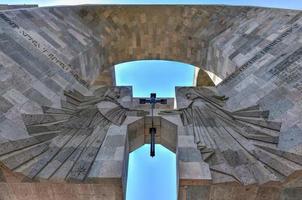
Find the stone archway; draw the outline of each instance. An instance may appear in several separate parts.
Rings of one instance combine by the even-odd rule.
[[[106,82],[113,71],[111,67],[120,63],[138,60],[169,60],[187,63],[207,70],[224,79],[231,71],[227,71],[209,63],[208,58],[208,54],[211,49],[211,45],[210,41],[233,24],[237,23],[237,16],[245,17],[250,9],[244,7],[202,6],[143,6],[139,7],[131,6],[106,6],[97,9],[88,6],[77,9],[75,12],[86,25],[95,32],[96,35],[102,39],[99,44],[99,49],[102,59],[100,74],[96,79],[94,84],[112,84],[112,81]]]
[[[177,197],[179,178],[179,168],[177,160],[178,149],[178,125],[173,122],[162,117],[158,115],[154,117],[154,126],[157,131],[155,140],[156,144],[160,144],[163,146],[160,148],[166,148],[168,153],[164,154],[162,153],[158,153],[158,148],[156,147],[155,154],[156,158],[146,158],[150,155],[148,150],[142,159],[133,159],[137,156],[137,152],[133,151],[141,151],[142,146],[146,144],[150,144],[150,138],[149,129],[151,126],[151,116],[146,116],[135,121],[129,124],[128,125],[127,133],[128,137],[127,143],[129,151],[126,160],[132,160],[132,163],[124,162],[127,166],[124,168],[126,176],[124,182],[127,181],[127,191],[124,191],[128,198],[134,195],[137,198],[136,192],[133,192],[133,190],[137,191],[137,188],[143,184],[144,189],[149,186],[153,187],[153,192],[149,193],[149,195],[161,196],[159,191],[156,188],[160,189],[163,193],[164,191],[167,196],[172,196],[167,191],[163,190],[156,184],[150,185],[150,182],[161,183],[164,177],[174,181],[167,182],[162,186],[166,187],[175,192],[173,196]],[[171,160],[171,155],[166,154],[174,154],[174,159],[169,162],[160,159],[164,157],[170,157]],[[148,173],[160,174],[160,176],[156,178],[152,177],[146,178],[149,175],[145,173]],[[156,171],[150,172],[145,169],[139,168],[139,166],[143,166]],[[145,172],[144,174],[140,173],[134,173],[133,168],[137,170]],[[140,164],[142,163],[150,163],[152,166],[148,166],[145,164]],[[169,173],[169,175],[163,173],[163,168],[165,172]],[[160,165],[154,165],[156,161]],[[136,183],[140,180],[140,184]],[[138,166],[135,166],[135,162],[138,165]],[[168,164],[168,166],[163,164],[163,163]],[[143,178],[146,181],[142,181]],[[134,180],[135,184],[132,184]]]
[[[0,106],[1,160],[4,164],[4,175],[0,176],[1,188],[5,197],[34,199],[43,196],[43,187],[50,198],[72,198],[74,189],[80,191],[93,198],[103,190],[108,198],[122,198],[122,184],[108,184],[105,180],[101,184],[92,178],[93,183],[79,186],[75,184],[53,184],[47,179],[45,184],[30,182],[37,177],[50,177],[59,172],[52,166],[61,167],[61,160],[72,153],[71,148],[56,160],[60,147],[73,135],[71,130],[60,136],[65,140],[56,139],[56,122],[69,128],[74,125],[76,129],[89,128],[88,134],[80,131],[80,136],[91,136],[90,123],[82,127],[77,123],[64,124],[70,116],[85,119],[93,117],[90,112],[81,109],[97,100],[93,95],[120,98],[118,104],[105,104],[110,108],[102,107],[103,122],[120,123],[124,119],[126,111],[117,106],[127,104],[132,99],[125,95],[128,91],[122,90],[120,95],[112,94],[103,86],[112,84],[112,67],[116,64],[127,61],[145,59],[161,59],[185,62],[217,74],[223,80],[217,87],[209,89],[215,91],[220,95],[212,95],[210,99],[215,105],[211,110],[217,109],[217,100],[226,101],[220,111],[229,116],[237,115],[234,125],[239,121],[270,129],[264,136],[259,136],[257,131],[235,144],[253,140],[247,152],[241,148],[236,149],[246,155],[255,154],[261,163],[259,167],[273,176],[252,176],[252,179],[245,179],[243,171],[255,165],[244,165],[253,158],[243,160],[239,163],[232,160],[233,155],[241,154],[236,151],[230,150],[227,142],[222,142],[223,149],[218,148],[218,154],[232,166],[212,162],[206,163],[198,156],[190,157],[183,153],[183,166],[184,181],[180,183],[185,199],[204,192],[206,197],[218,199],[225,193],[225,199],[240,198],[248,196],[252,199],[271,199],[293,197],[299,189],[299,175],[302,140],[301,104],[302,100],[301,74],[302,70],[301,60],[302,46],[300,35],[302,22],[302,11],[248,7],[215,6],[75,6],[6,10],[0,12],[0,68],[1,72],[0,93]],[[178,107],[184,113],[187,126],[182,131],[189,134],[181,134],[184,151],[196,155],[201,153],[206,158],[213,154],[213,149],[204,149],[204,145],[195,147],[193,129],[189,124],[197,118],[191,116],[186,107],[192,94],[178,96]],[[97,156],[98,151],[88,147],[82,157],[84,162],[75,162],[71,175],[62,179],[83,181],[95,160],[90,157]],[[124,161],[109,162],[106,158],[111,159],[110,154],[105,154],[95,161],[96,176],[102,174],[110,177],[111,166]],[[214,174],[213,180],[235,180],[233,184],[225,186],[207,182],[209,171]],[[286,182],[275,184],[271,188],[259,181],[263,177],[265,181],[271,178]],[[102,137],[97,140],[92,140],[98,146],[107,134],[107,125],[101,129]],[[258,140],[271,143],[270,148],[254,147]],[[195,114],[207,104],[202,101],[193,105]],[[262,186],[241,186],[254,181]],[[106,162],[108,171],[100,167],[100,162]],[[64,96],[64,91],[74,90],[74,94]],[[196,121],[195,127],[201,126],[202,122]],[[270,110],[270,117],[262,110]],[[23,118],[25,114],[34,116]],[[114,194],[115,189],[119,191],[118,195]],[[72,116],[76,110],[78,116]],[[227,173],[221,174],[223,168]],[[40,156],[47,151],[46,156]],[[91,110],[97,112],[95,107]],[[282,121],[282,126],[277,122]]]

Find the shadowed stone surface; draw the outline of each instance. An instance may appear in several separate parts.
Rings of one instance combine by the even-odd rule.
[[[301,11],[246,7],[216,6],[104,6],[81,6],[25,9],[1,12],[1,43],[1,64],[7,72],[3,73],[3,81],[1,93],[10,92],[11,89],[16,89],[29,98],[26,109],[39,113],[38,105],[51,103],[55,108],[60,106],[60,96],[65,88],[75,87],[83,93],[85,89],[77,80],[86,86],[90,83],[112,85],[114,80],[113,65],[123,62],[142,59],[164,59],[185,62],[212,72],[224,80],[218,87],[219,91],[230,98],[227,105],[230,110],[258,104],[263,108],[271,111],[270,118],[281,120],[283,124],[281,135],[286,134],[296,125],[301,136],[301,94],[299,90],[300,78],[301,18]],[[302,139],[296,144],[290,144],[280,141],[279,147],[285,150],[300,151]],[[23,71],[23,78],[16,77],[15,70]],[[41,98],[32,100],[31,95],[40,93]],[[17,79],[14,85],[9,82]],[[17,122],[16,118],[10,120]],[[25,128],[21,123],[20,128]],[[277,93],[283,93],[282,97]]]
[[[25,5],[27,4],[21,5],[16,5],[4,4],[0,4],[0,10],[5,10],[16,9],[25,8],[29,8],[38,7],[38,5],[29,5],[31,4]]]
[[[177,153],[179,177],[179,199],[241,199],[301,199],[302,131],[301,55],[302,49],[302,11],[263,8],[222,6],[86,6],[75,6],[4,10],[0,12],[0,156],[1,163],[0,184],[0,199],[120,199],[124,197],[127,178],[128,155],[132,150],[149,141],[147,131],[151,120],[146,116],[148,108],[138,105],[138,100],[132,98],[131,88],[114,86],[114,65],[122,62],[144,59],[164,59],[184,62],[201,68],[196,85],[213,86],[210,80],[206,80],[204,70],[211,72],[224,80],[218,86],[203,88],[176,88],[177,110],[172,111],[172,104],[156,109],[157,125],[160,130],[158,141]]]

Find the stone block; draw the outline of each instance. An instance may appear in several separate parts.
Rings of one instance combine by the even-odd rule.
[[[203,162],[185,162],[179,161],[179,177],[180,181],[184,180],[195,181],[200,182],[198,181],[205,182],[211,179],[211,175],[210,171],[209,166],[207,163]]]
[[[280,199],[280,188],[276,187],[259,187],[257,194],[257,195],[256,199],[259,200],[271,200]]]
[[[281,198],[279,199],[284,200],[298,200],[302,199],[302,190],[301,186],[300,188],[298,187],[294,187],[296,188],[287,188],[283,189],[281,193]]]
[[[52,104],[51,100],[50,100],[46,97],[44,96],[38,91],[33,88],[30,88],[30,89],[24,92],[24,95],[29,99],[32,101],[38,102],[37,103],[41,106],[51,106]]]
[[[0,110],[2,113],[6,113],[9,109],[13,107],[13,104],[11,103],[7,100],[1,96],[0,97]]]
[[[123,171],[123,161],[109,160],[102,160],[98,161],[95,161],[87,178],[88,181],[99,182],[103,181],[102,180],[102,179],[106,179],[117,178],[121,180]]]
[[[183,148],[179,147],[178,150],[178,159],[183,162],[197,162],[202,160],[200,152],[196,149],[198,148],[191,147],[187,148]]]
[[[195,186],[191,185],[193,186],[187,186],[186,193],[186,200],[208,200],[210,195],[210,186]]]
[[[27,102],[28,100],[29,99],[25,97],[21,92],[14,89],[12,89],[8,91],[2,96],[6,99],[12,104],[21,106]]]
[[[285,131],[280,134],[279,145],[278,144],[279,148],[280,148],[284,150],[289,150],[289,149],[294,147],[302,143],[302,129],[300,128],[296,125],[294,125]]]

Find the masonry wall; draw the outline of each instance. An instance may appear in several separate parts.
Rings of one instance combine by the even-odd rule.
[[[122,200],[123,193],[122,192],[122,187],[119,183],[111,184],[113,183],[91,184],[67,184],[45,183],[0,183],[0,198],[7,200],[22,200],[26,199],[31,200],[51,200],[55,199],[62,200],[91,200],[95,199],[118,200]]]
[[[236,21],[234,25],[220,34],[210,42],[210,47],[208,52],[207,67],[211,68],[217,66],[217,74],[224,74],[224,81],[218,85],[218,90],[230,98],[227,102],[227,108],[233,110],[257,104],[259,104],[263,110],[270,110],[270,118],[278,121],[282,121],[282,127],[279,145],[280,149],[290,150],[302,153],[302,64],[301,60],[302,50],[302,42],[301,38],[302,30],[302,12],[287,10],[275,10],[273,9],[261,10],[256,9],[248,12],[247,17]]]
[[[54,8],[44,9],[36,8],[5,11],[0,12],[0,134],[1,141],[17,139],[28,136],[20,113],[29,113],[33,114],[42,113],[42,106],[61,107],[61,101],[63,90],[74,89],[83,94],[89,94],[89,83],[98,73],[98,68],[100,65],[100,59],[97,55],[97,49],[100,39],[93,36],[92,32],[72,14],[72,9],[63,10],[59,11]]]
[[[299,187],[291,188],[285,188],[281,189],[280,187],[276,186],[261,186],[263,187],[255,186],[242,186],[229,184],[227,185],[196,185],[186,186],[180,187],[179,200],[209,200],[213,199],[222,200],[240,200],[244,199],[251,200],[286,200],[284,199],[293,200],[297,200],[301,198],[300,196],[301,190]]]
[[[27,8],[38,7],[38,5],[32,4],[17,5],[5,4],[0,4],[0,10],[5,10],[14,9]]]
[[[218,87],[219,91],[229,97],[226,107],[233,110],[252,105],[259,104],[264,110],[270,110],[270,118],[282,121],[282,131],[279,144],[279,148],[302,153],[302,89],[301,38],[302,26],[301,11],[244,7],[211,6],[80,6],[70,7],[36,8],[5,11],[0,12],[0,141],[17,139],[27,136],[22,119],[21,113],[42,113],[41,106],[61,107],[61,98],[63,90],[73,88],[84,94],[89,94],[88,85],[96,80],[102,72],[107,71],[103,78],[110,80],[112,65],[122,62],[141,59],[163,59],[181,61],[203,68],[216,74],[225,80]]]

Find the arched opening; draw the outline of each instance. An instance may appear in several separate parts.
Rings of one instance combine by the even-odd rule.
[[[147,116],[132,122],[134,123],[129,124],[127,129],[128,141],[128,149],[129,155],[127,175],[127,181],[126,200],[154,199],[163,200],[176,200],[177,195],[178,177],[176,157],[177,149],[177,125],[168,120],[163,117],[154,116],[154,127],[156,127],[157,131],[155,139],[156,145],[155,150],[156,156],[151,158],[149,153],[150,147],[150,135],[148,131],[151,126],[151,116]]]
[[[126,200],[140,200],[138,199],[151,200],[155,199],[158,200],[176,200],[177,196],[176,159],[176,154],[172,152],[160,144],[156,144],[156,156],[152,158],[148,156],[149,152],[149,144],[145,144],[131,153],[130,152],[129,159],[128,174],[127,187]]]
[[[175,86],[193,86],[195,81],[195,74],[197,70],[194,66],[184,63],[171,61],[161,60],[142,60],[136,61],[122,63],[115,66],[115,81],[117,86],[127,86],[131,85],[133,88],[133,97],[145,97],[149,96],[151,92],[156,92],[158,97],[164,97],[175,98]]]
[[[149,60],[145,61],[137,61],[124,63],[115,66],[115,78],[117,86],[132,86],[133,90],[134,102],[139,97],[147,97],[152,92],[158,93],[158,97],[162,97],[168,98],[168,104],[169,105],[158,105],[155,110],[154,122],[154,126],[157,130],[155,139],[156,145],[155,149],[156,153],[156,157],[150,157],[150,135],[148,131],[151,126],[151,115],[136,120],[128,125],[127,131],[128,139],[128,151],[129,155],[126,156],[128,161],[128,169],[126,173],[127,180],[126,199],[129,200],[151,199],[164,200],[176,200],[177,196],[178,181],[176,157],[177,147],[177,124],[164,117],[158,116],[157,112],[161,110],[173,109],[169,104],[173,104],[173,99],[175,96],[175,86],[193,86],[198,70],[194,66],[178,62],[155,60]],[[149,111],[151,105],[141,105],[140,109]]]

